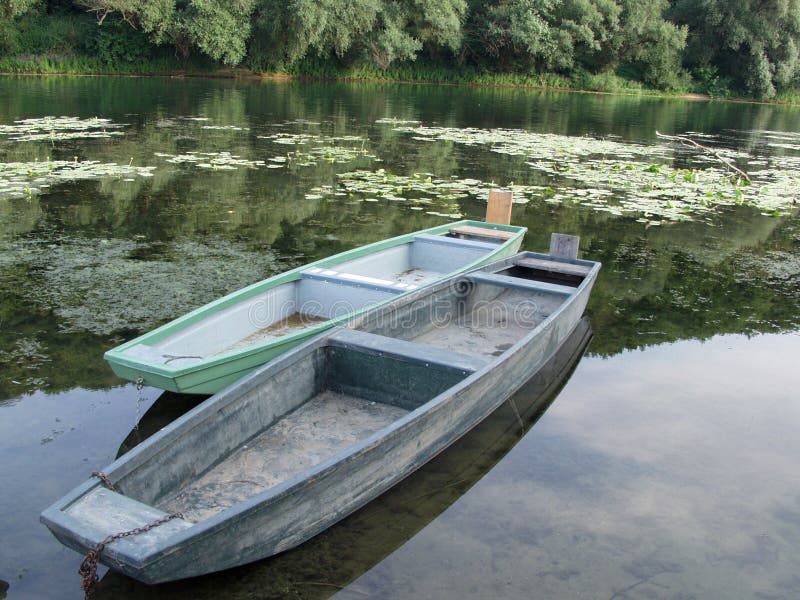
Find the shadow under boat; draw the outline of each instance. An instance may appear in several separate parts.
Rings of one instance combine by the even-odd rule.
[[[200,395],[182,394],[169,391],[164,391],[141,417],[136,426],[126,437],[122,443],[115,458],[119,458],[175,420],[207,399],[208,395]]]
[[[150,587],[110,570],[100,582],[96,591],[96,598],[137,599],[191,598],[201,600],[207,598],[328,598],[345,587],[405,543],[463,495],[508,453],[546,411],[568,380],[584,353],[592,337],[589,321],[584,316],[558,351],[520,390],[472,430],[427,464],[380,496],[351,515],[295,549],[258,562],[200,577]],[[137,429],[131,432],[120,448],[120,455],[203,400],[167,392],[158,399],[142,418]]]

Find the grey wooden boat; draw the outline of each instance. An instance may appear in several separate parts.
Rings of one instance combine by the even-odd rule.
[[[588,318],[584,316],[556,353],[521,388],[475,427],[444,451],[375,500],[291,551],[235,569],[179,582],[179,595],[183,598],[209,597],[216,588],[226,600],[252,599],[254,589],[263,598],[304,598],[310,595],[319,600],[333,596],[407,542],[456,502],[476,484],[521,441],[556,399],[580,361],[592,337],[592,333]],[[147,411],[119,451],[123,454],[151,435],[198,403],[196,396],[170,397],[171,392],[165,392]],[[96,599],[139,600],[152,595],[152,588],[110,570],[98,583]],[[181,408],[176,404],[193,400],[195,404]],[[330,557],[342,557],[342,561],[331,561]]]
[[[42,520],[62,543],[82,553],[91,550],[110,534],[146,527],[146,532],[108,542],[100,559],[111,568],[147,583],[163,582],[217,571],[276,554],[300,544],[363,505],[420,467],[480,422],[541,368],[577,326],[600,268],[599,263],[532,253],[523,253],[408,295],[375,309],[290,351],[209,399],[110,465],[105,471],[106,483],[113,483],[113,492],[94,476],[43,512]],[[179,512],[180,518],[164,519]]]

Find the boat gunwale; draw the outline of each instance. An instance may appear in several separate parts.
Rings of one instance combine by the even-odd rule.
[[[304,272],[310,269],[332,266],[382,250],[413,242],[418,234],[443,235],[455,227],[468,224],[514,232],[514,236],[503,242],[480,258],[445,276],[449,277],[483,265],[505,249],[521,240],[527,231],[525,226],[504,225],[471,220],[462,220],[404,234],[351,249],[295,268],[254,283],[201,306],[148,332],[104,352],[105,360],[128,368],[174,380],[186,375],[201,372],[229,361],[254,355],[266,349],[310,337],[337,326],[371,309],[376,308],[374,304],[302,329],[275,339],[219,354],[189,365],[173,367],[162,363],[157,363],[138,357],[134,360],[124,353],[131,347],[148,342],[158,342],[218,311],[229,307],[275,287],[301,279]],[[398,290],[397,294],[379,303],[391,302],[419,290]]]
[[[559,259],[559,261],[592,266],[590,271],[570,296],[566,297],[557,309],[500,355],[420,406],[345,449],[276,485],[187,528],[175,532],[159,541],[158,548],[140,559],[110,546],[106,551],[117,562],[140,571],[183,546],[199,543],[237,517],[264,510],[287,497],[302,492],[307,484],[323,477],[340,466],[356,460],[405,432],[415,421],[448,405],[501,364],[507,362],[564,313],[595,282],[602,263],[577,259]],[[392,311],[395,305],[414,301],[410,296],[420,298],[437,293],[451,284],[452,277],[434,285],[411,292],[349,322],[331,330],[329,334],[313,339],[290,350],[277,361],[258,368],[240,380],[197,406],[109,465],[104,473],[114,481],[129,474],[146,461],[150,461],[169,445],[170,438],[190,434],[191,430],[235,402],[243,394],[258,386],[262,381],[292,366],[309,353],[328,345],[336,331],[346,328],[355,329],[382,313]],[[43,520],[79,538],[91,542],[87,537],[75,535],[87,527],[63,511],[101,482],[90,478],[41,514]],[[478,268],[474,272],[501,270],[515,265],[514,259],[529,257],[557,259],[545,254],[523,252]],[[503,398],[491,404],[484,415],[489,413],[507,398]],[[441,452],[465,433],[468,429],[436,451]],[[66,526],[65,520],[78,526],[71,529]],[[461,273],[462,277],[469,279],[469,273]]]

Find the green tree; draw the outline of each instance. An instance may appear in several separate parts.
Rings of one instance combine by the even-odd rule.
[[[688,31],[687,25],[679,26],[663,18],[669,7],[669,0],[623,0],[623,8],[621,38],[618,51],[621,61],[630,63],[639,68],[642,80],[651,85],[664,88],[679,87],[685,83],[685,72],[682,66],[683,57]]]
[[[312,52],[322,56],[344,56],[357,42],[361,42],[374,26],[383,3],[379,0],[354,0],[350,2],[342,2],[338,0],[292,0],[288,2],[276,0],[260,0],[256,12],[254,34],[250,44],[250,61],[255,68],[290,68]]]
[[[473,7],[470,32],[491,60],[500,62],[500,66],[505,68],[542,69],[566,69],[572,65],[572,39],[565,31],[552,27],[550,23],[554,6],[557,0],[505,0],[484,9],[480,6]]]
[[[513,70],[553,70],[568,74],[581,70],[592,72],[612,71],[624,65],[632,65],[642,79],[653,85],[668,87],[679,85],[683,71],[681,66],[682,52],[685,45],[686,30],[666,21],[663,15],[668,6],[668,0],[501,0],[486,7],[476,3],[470,16],[468,50],[473,56],[476,42],[490,59],[498,61],[501,68]]]
[[[14,23],[15,19],[19,17],[35,7],[39,4],[39,0],[0,0],[0,54],[6,53],[14,50],[16,33],[16,29]]]
[[[731,78],[739,87],[756,96],[767,98],[772,97],[778,91],[796,86],[800,75],[800,0],[740,0],[734,3],[723,0],[678,0],[673,8],[672,17],[678,23],[688,25],[689,39],[686,60],[688,66],[695,69],[716,69],[722,76]]]
[[[234,65],[240,63],[245,54],[246,42],[250,34],[250,19],[255,6],[255,0],[191,0],[179,3],[174,0],[75,0],[78,4],[95,13],[100,25],[111,15],[116,15],[134,28],[148,33],[155,44],[173,44],[182,55],[188,56],[194,48],[225,64]]]
[[[369,56],[374,64],[384,70],[388,69],[394,61],[414,60],[422,47],[422,42],[407,30],[407,17],[399,3],[389,2],[380,12],[380,17],[378,25],[370,34],[367,41],[367,47],[369,51]]]
[[[294,0],[288,3],[275,0],[262,0],[257,9],[254,33],[250,48],[250,62],[258,68],[272,67],[290,68],[310,54],[326,57],[365,57],[383,69],[400,60],[413,60],[425,46],[432,55],[442,48],[455,53],[461,46],[461,27],[466,11],[466,0],[357,0],[346,2],[339,0]]]
[[[456,54],[461,47],[463,36],[462,26],[466,17],[467,7],[466,0],[388,0],[383,3],[376,28],[369,35],[367,43],[370,57],[376,65],[385,70],[396,60],[414,60],[422,49],[427,48],[429,55],[435,55],[441,48]]]

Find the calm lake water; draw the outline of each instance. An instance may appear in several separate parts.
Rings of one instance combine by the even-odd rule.
[[[751,164],[778,156],[785,172],[800,153],[800,110],[795,107],[452,87],[104,78],[2,78],[0,82],[0,126],[43,116],[111,119],[91,130],[102,137],[62,136],[66,129],[45,128],[43,139],[22,140],[32,129],[0,133],[0,163],[69,163],[87,166],[82,179],[17,175],[21,193],[0,190],[0,578],[9,584],[8,598],[81,598],[77,554],[62,547],[37,520],[42,509],[127,449],[192,406],[196,399],[141,391],[115,377],[101,358],[105,350],[229,291],[294,266],[372,241],[452,220],[483,217],[485,199],[458,193],[424,195],[393,176],[474,186],[475,182],[542,186],[542,196],[514,206],[513,222],[530,228],[523,248],[545,251],[552,231],[581,235],[581,254],[605,264],[587,311],[594,336],[582,360],[578,341],[562,365],[572,376],[529,384],[487,422],[420,472],[340,524],[292,552],[232,571],[152,588],[111,573],[102,578],[98,598],[449,598],[800,598],[800,375],[800,223],[796,211],[721,205],[683,222],[661,223],[590,204],[550,200],[588,187],[578,177],[535,169],[528,157],[500,153],[490,144],[423,138],[398,126],[520,130],[653,147],[663,147],[655,132],[690,135],[718,149],[746,153]],[[397,185],[397,193],[353,192],[337,174],[364,171]],[[148,173],[101,178],[86,161],[155,168]]]

